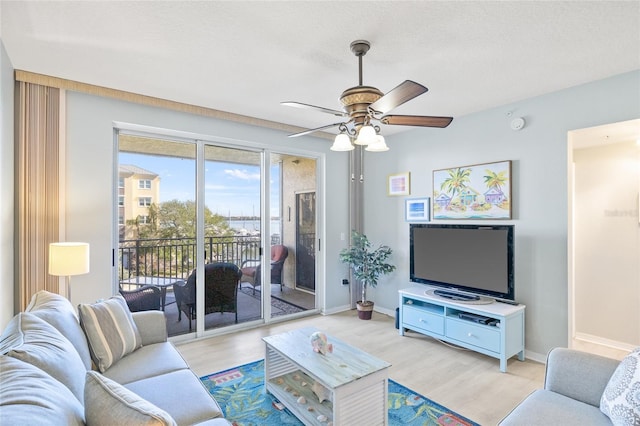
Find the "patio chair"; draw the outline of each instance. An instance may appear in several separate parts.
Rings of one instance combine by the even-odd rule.
[[[161,310],[161,290],[157,287],[150,285],[146,285],[133,290],[124,290],[120,287],[119,292],[124,298],[131,312],[135,312],[151,310]]]
[[[205,300],[204,313],[205,315],[216,312],[231,312],[235,313],[235,321],[237,324],[237,290],[241,272],[237,265],[230,263],[213,262],[205,265]],[[189,321],[189,331],[192,331],[192,320],[196,318],[196,269],[190,275],[186,282],[178,282],[173,286],[176,303],[178,310],[178,321],[181,321],[182,313],[184,312]]]
[[[283,281],[282,277],[283,273],[283,265],[288,256],[288,248],[283,245],[275,245],[271,247],[270,253],[271,263],[271,284],[280,284],[281,292],[283,287]],[[255,294],[255,288],[261,285],[261,267],[259,259],[247,259],[241,264],[242,275],[240,282],[246,282],[252,285],[254,294]]]

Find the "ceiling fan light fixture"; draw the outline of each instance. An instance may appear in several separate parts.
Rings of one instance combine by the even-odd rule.
[[[373,126],[369,125],[365,125],[360,128],[358,135],[354,143],[358,145],[368,145],[377,142],[377,136],[376,131]]]
[[[377,135],[376,140],[375,142],[368,145],[365,149],[366,151],[375,152],[381,152],[388,151],[389,147],[386,145],[384,137],[381,135]]]
[[[336,136],[333,144],[330,148],[330,150],[335,151],[350,151],[356,149],[351,143],[350,137],[346,133],[341,133]]]

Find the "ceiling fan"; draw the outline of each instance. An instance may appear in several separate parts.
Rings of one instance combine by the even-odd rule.
[[[338,126],[340,132],[337,136],[331,149],[335,151],[347,151],[355,149],[350,140],[357,145],[366,145],[366,151],[384,151],[388,150],[377,124],[429,127],[443,128],[448,126],[454,118],[450,117],[403,115],[387,115],[388,112],[410,100],[428,91],[425,86],[410,80],[405,81],[385,94],[375,87],[362,85],[362,58],[370,48],[370,43],[365,40],[356,40],[350,44],[351,51],[358,57],[359,65],[359,84],[344,91],[339,98],[344,107],[342,111],[292,101],[282,102],[282,105],[314,110],[340,117],[344,117],[346,121],[339,122],[289,135],[289,137],[297,137],[332,128]]]

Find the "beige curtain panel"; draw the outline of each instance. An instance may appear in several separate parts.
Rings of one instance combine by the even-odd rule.
[[[60,104],[60,89],[18,81],[16,85],[16,162],[15,166],[16,216],[16,299],[15,304],[18,311],[24,310],[33,294],[42,289],[59,293],[58,277],[48,276],[48,245],[52,242],[60,241],[60,187],[59,166],[60,144],[59,130]]]

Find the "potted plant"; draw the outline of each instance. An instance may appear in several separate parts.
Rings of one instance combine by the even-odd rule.
[[[371,249],[371,244],[366,236],[354,230],[352,233],[352,244],[350,248],[343,249],[339,255],[341,261],[348,264],[352,269],[354,278],[362,282],[362,295],[361,300],[357,301],[358,315],[360,319],[371,319],[374,302],[367,300],[366,295],[367,286],[376,287],[379,276],[393,271],[395,266],[385,262],[392,253],[391,248],[385,245],[380,246],[374,250]]]

